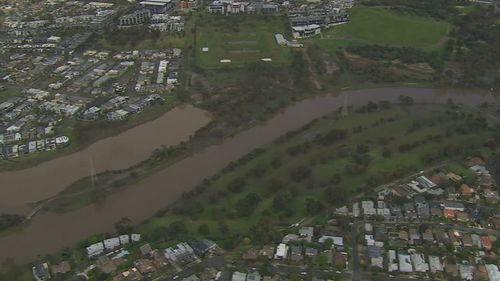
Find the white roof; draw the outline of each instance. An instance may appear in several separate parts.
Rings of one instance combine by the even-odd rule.
[[[236,272],[233,273],[232,277],[232,281],[245,281],[246,279],[247,274],[236,271]]]
[[[324,243],[329,239],[331,239],[332,240],[334,245],[339,246],[344,246],[343,237],[331,236],[323,236],[318,239],[319,244],[320,243]]]
[[[492,281],[500,281],[500,272],[497,266],[498,265],[492,264],[486,264],[485,266],[488,273],[489,280]]]
[[[139,234],[131,234],[131,238],[132,242],[137,242],[141,241],[141,235]]]
[[[398,257],[399,265],[399,269],[402,273],[403,272],[409,273],[413,271],[413,265],[412,267],[410,256],[405,254],[399,254]]]
[[[103,241],[104,245],[105,248],[111,250],[119,246],[120,245],[120,241],[118,237],[113,238],[107,239]]]
[[[393,250],[389,250],[388,253],[388,271],[391,272],[396,271],[398,270],[398,266],[396,258],[396,252]]]
[[[285,244],[282,243],[278,245],[275,256],[275,259],[286,258],[287,256],[288,248],[289,247]]]
[[[123,244],[128,244],[130,240],[129,239],[129,235],[121,235],[122,236],[119,236],[120,242],[123,246]]]
[[[320,28],[320,26],[316,24],[310,24],[312,25],[300,26],[296,26],[292,27],[293,30],[298,31],[302,31],[318,29]]]
[[[436,256],[429,256],[429,260],[430,270],[433,274],[434,273],[438,271],[443,271],[443,266],[440,261],[440,258]]]
[[[90,245],[86,249],[87,255],[90,257],[97,255],[98,255],[103,252],[104,248],[104,246],[102,242],[101,242]]]
[[[416,254],[412,254],[411,257],[415,270],[415,271],[420,272],[427,272],[429,269],[429,265],[426,263],[425,262],[424,255],[415,253]]]

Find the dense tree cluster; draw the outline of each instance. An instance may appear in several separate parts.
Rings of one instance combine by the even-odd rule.
[[[255,209],[260,201],[262,199],[261,198],[258,194],[254,193],[250,193],[247,195],[242,199],[238,200],[236,206],[236,210],[238,217],[246,217],[252,214]]]
[[[467,1],[455,0],[365,0],[361,3],[368,6],[388,6],[395,10],[405,13],[410,14],[421,16],[428,16],[439,19],[446,19],[452,16],[456,13],[456,6],[465,4]]]
[[[19,224],[24,220],[24,217],[19,215],[13,214],[0,214],[0,231],[1,231]]]

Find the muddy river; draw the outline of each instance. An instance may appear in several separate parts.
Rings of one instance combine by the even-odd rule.
[[[183,191],[190,190],[207,178],[211,177],[230,162],[238,159],[256,148],[271,142],[286,132],[297,129],[314,119],[336,110],[346,102],[349,105],[362,105],[369,101],[380,101],[385,100],[396,102],[399,95],[407,95],[413,97],[417,103],[443,104],[450,98],[457,102],[469,105],[477,105],[484,102],[495,102],[489,92],[452,89],[390,88],[347,91],[341,93],[321,96],[302,101],[287,108],[269,120],[220,143],[209,147],[162,170],[149,177],[127,187],[109,197],[102,203],[85,207],[65,214],[44,213],[37,215],[29,225],[21,231],[0,238],[0,260],[7,257],[13,257],[22,262],[33,260],[39,255],[55,252],[93,234],[100,232],[113,231],[115,222],[124,216],[137,223],[151,216],[157,211],[166,207],[180,197]],[[36,179],[16,179],[12,176],[8,176],[8,180],[16,180],[24,184],[22,192],[16,192],[17,186],[7,187],[9,199],[5,201],[3,193],[0,205],[11,200],[18,202],[27,202],[55,192],[62,186],[58,177],[62,174],[58,169],[79,170],[79,177],[88,173],[88,153],[80,152],[83,156],[69,160],[58,159],[54,160],[51,167],[36,167],[28,171],[19,171],[19,177],[28,177],[36,174]],[[155,138],[170,136],[175,133],[184,134],[175,140],[180,141],[209,119],[204,113],[193,109],[187,109],[194,116],[188,116],[180,112],[174,112],[175,121],[170,117],[162,117],[156,126],[146,130],[139,127],[123,134],[128,135],[136,149]],[[99,150],[95,157],[104,162],[122,167],[128,166],[121,161],[132,164],[143,158],[138,156],[134,161],[127,159],[105,159],[113,156],[106,150],[114,148],[111,142]],[[164,124],[191,125],[190,129],[175,128],[168,132],[171,125]],[[3,175],[0,179],[3,188],[7,175]],[[106,157],[98,158],[98,153],[106,153]],[[36,192],[35,196],[23,193]],[[100,161],[94,160],[98,168]],[[153,144],[148,144],[149,149],[149,153]],[[122,157],[120,152],[115,157]],[[118,151],[129,151],[117,148]]]
[[[87,148],[75,153],[48,161],[28,169],[0,173],[0,213],[19,213],[26,214],[31,210],[26,203],[35,202],[53,196],[77,180],[90,175],[92,171],[96,173],[111,170],[124,169],[148,158],[154,150],[162,145],[174,145],[187,140],[200,128],[206,125],[211,119],[210,114],[194,107],[186,105],[174,108],[156,119],[133,128],[115,136],[103,139],[94,143]]]

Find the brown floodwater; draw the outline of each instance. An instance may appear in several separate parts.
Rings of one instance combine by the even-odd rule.
[[[162,145],[174,145],[187,140],[200,128],[206,125],[211,119],[209,113],[189,105],[184,105],[172,109],[156,119],[133,128],[115,136],[103,139],[94,143],[87,148],[72,154],[47,161],[28,169],[0,173],[0,213],[17,213],[26,214],[31,211],[27,204],[51,197],[64,189],[72,183],[81,178],[90,175],[93,170],[96,174],[103,171],[124,169],[148,158],[154,150]]]
[[[338,94],[320,96],[299,102],[287,108],[268,121],[247,130],[218,144],[211,146],[196,154],[182,160],[110,196],[103,202],[63,214],[45,213],[35,216],[31,223],[21,230],[0,238],[0,260],[7,257],[12,257],[22,262],[31,261],[42,255],[55,252],[95,233],[113,231],[115,222],[124,216],[129,218],[136,224],[151,216],[157,211],[165,208],[179,198],[182,192],[190,190],[207,178],[212,176],[232,161],[236,160],[255,149],[274,140],[286,132],[297,129],[315,119],[336,110],[346,102],[349,105],[362,105],[369,101],[379,101],[386,100],[395,102],[400,94],[413,97],[417,103],[443,104],[450,98],[457,102],[469,105],[477,105],[484,102],[494,102],[493,98],[488,92],[472,90],[404,88],[381,88],[376,89],[349,91]],[[157,131],[143,133],[143,138],[156,137]],[[52,188],[38,184],[38,189]],[[83,166],[89,159],[82,159]],[[136,145],[143,145],[139,140]]]

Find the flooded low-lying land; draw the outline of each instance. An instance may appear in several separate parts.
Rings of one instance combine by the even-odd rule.
[[[494,102],[494,98],[487,92],[451,89],[391,88],[351,91],[316,97],[299,102],[287,108],[268,121],[247,130],[216,145],[211,146],[196,154],[182,160],[142,180],[127,187],[107,198],[104,202],[62,214],[48,213],[40,214],[26,227],[20,231],[0,238],[0,260],[7,257],[13,257],[20,261],[29,261],[40,255],[55,252],[95,233],[112,231],[114,223],[125,216],[137,223],[151,216],[157,211],[165,208],[180,197],[183,192],[191,190],[205,179],[212,176],[232,161],[236,160],[255,149],[272,141],[287,132],[297,129],[315,119],[336,110],[343,105],[362,105],[370,101],[386,101],[397,102],[399,95],[411,96],[418,104],[444,104],[450,99],[468,105],[476,105],[486,102]],[[182,127],[206,122],[209,118],[201,111],[190,109],[192,116],[184,115],[174,121],[162,118],[163,122],[172,122]],[[159,130],[169,127],[161,124],[155,129],[141,133],[133,132],[138,136],[129,136],[137,141],[136,145],[142,145],[141,138],[157,138],[176,133],[188,133],[178,128],[166,133]],[[32,180],[31,184],[36,184],[37,188],[26,186],[27,191],[40,189],[36,195],[26,195],[30,200],[25,199],[21,200],[26,202],[56,191],[49,183]],[[88,172],[88,156],[67,163],[82,173],[80,177]],[[114,163],[123,168],[128,166],[115,159],[109,159],[110,163]],[[58,177],[51,174],[46,174],[46,182]],[[117,147],[117,157],[128,150]],[[99,171],[98,161],[94,160]],[[24,245],[20,249],[17,245]]]
[[[211,119],[210,114],[191,105],[177,107],[169,111],[157,119],[140,125],[115,136],[103,139],[94,143],[87,148],[69,155],[51,160],[30,168],[16,171],[0,173],[0,213],[17,213],[26,214],[31,210],[27,204],[41,200],[55,195],[80,178],[88,176],[92,173],[98,173],[108,170],[117,170],[127,168],[148,158],[154,150],[162,145],[174,145],[187,140],[200,128],[206,125]]]

